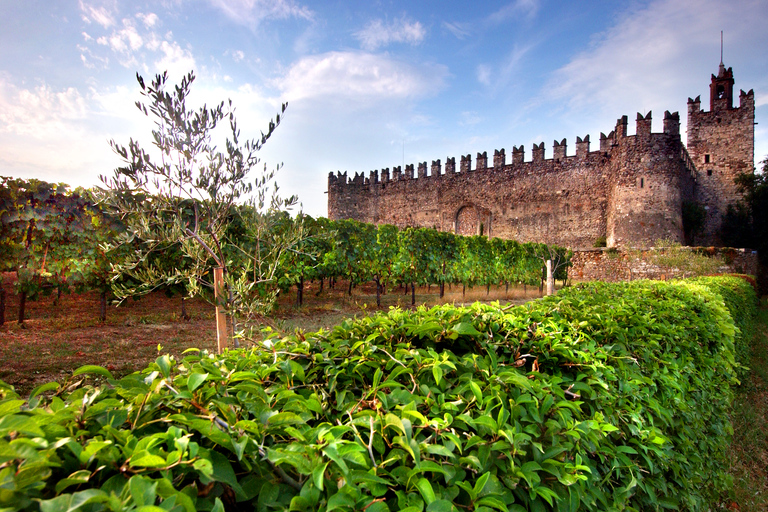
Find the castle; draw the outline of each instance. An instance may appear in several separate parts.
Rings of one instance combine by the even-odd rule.
[[[455,158],[446,159],[444,170],[440,160],[432,161],[428,174],[427,163],[419,163],[416,176],[412,165],[372,172],[366,178],[362,172],[349,179],[346,173],[328,174],[328,219],[354,219],[368,223],[426,227],[467,235],[479,234],[523,241],[535,241],[575,248],[591,247],[604,238],[608,247],[648,247],[661,238],[687,244],[684,210],[704,212],[703,226],[693,241],[698,245],[717,245],[721,219],[729,204],[740,198],[733,178],[742,173],[754,171],[754,126],[755,104],[753,91],[739,93],[739,107],[733,106],[733,71],[720,63],[718,74],[711,77],[709,111],[702,110],[700,97],[688,100],[687,145],[681,142],[679,113],[665,112],[662,133],[651,133],[651,114],[637,115],[635,135],[629,135],[627,115],[620,118],[612,132],[600,135],[599,149],[591,151],[589,136],[576,138],[575,155],[568,155],[566,140],[554,142],[552,158],[546,159],[544,143],[533,145],[531,161],[525,161],[524,146],[513,147],[510,164],[504,149],[496,150],[489,165],[487,153],[478,153],[473,169],[470,155],[462,156],[457,170]]]

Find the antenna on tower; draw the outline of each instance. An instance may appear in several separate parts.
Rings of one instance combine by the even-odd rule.
[[[723,65],[723,32],[721,29],[721,63],[719,64]]]

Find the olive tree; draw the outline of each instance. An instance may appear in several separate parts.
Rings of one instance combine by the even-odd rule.
[[[140,112],[154,119],[152,148],[148,151],[132,138],[126,146],[110,141],[112,148],[125,164],[115,170],[112,178],[100,177],[107,187],[102,198],[105,206],[120,215],[127,228],[115,243],[130,244],[135,248],[127,260],[114,264],[120,274],[130,274],[142,284],[135,287],[116,290],[118,297],[144,293],[161,285],[183,282],[191,294],[202,294],[210,298],[210,290],[227,290],[216,298],[217,316],[222,308],[231,313],[246,312],[249,317],[268,312],[276,297],[276,287],[271,285],[281,253],[288,250],[300,240],[300,229],[295,236],[283,233],[279,239],[269,238],[269,251],[248,249],[270,234],[270,227],[279,213],[297,206],[296,196],[281,199],[272,180],[280,165],[270,171],[265,164],[254,180],[250,175],[259,165],[258,153],[280,123],[280,117],[287,105],[269,122],[267,130],[256,139],[242,139],[231,100],[212,107],[205,105],[196,109],[188,107],[187,102],[196,75],[190,71],[177,86],[169,86],[167,73],[156,75],[149,85],[137,74],[142,100],[135,103]],[[178,244],[183,261],[176,264],[153,265],[148,255],[169,244]],[[222,150],[215,144],[214,134],[223,124],[228,133]],[[231,225],[239,219],[241,228],[235,237]],[[212,275],[223,275],[223,285],[215,284]],[[246,249],[242,248],[243,240],[248,240]],[[248,218],[242,222],[244,211]]]

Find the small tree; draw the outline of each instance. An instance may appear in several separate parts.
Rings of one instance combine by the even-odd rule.
[[[762,169],[759,173],[745,173],[738,176],[735,180],[739,190],[743,195],[743,199],[734,205],[730,205],[723,219],[721,230],[721,239],[724,245],[734,247],[744,247],[758,250],[758,254],[762,264],[768,264],[768,156],[761,161]]]
[[[532,255],[540,260],[541,264],[542,288],[545,281],[546,283],[546,295],[552,295],[555,291],[555,279],[567,280],[567,268],[572,265],[572,257],[573,253],[568,249],[558,246],[542,244],[534,244],[532,247]]]
[[[280,122],[280,113],[268,124],[268,131],[259,138],[242,142],[231,101],[209,108],[205,105],[197,110],[187,108],[187,99],[196,76],[191,72],[171,91],[167,90],[167,73],[157,75],[148,87],[137,73],[138,82],[146,102],[136,102],[137,108],[145,115],[154,117],[153,144],[159,154],[153,155],[144,150],[137,141],[131,139],[127,147],[111,141],[112,148],[126,164],[116,169],[111,179],[101,176],[107,187],[103,201],[124,220],[127,228],[117,243],[131,243],[137,239],[142,242],[127,261],[116,265],[117,271],[135,276],[142,283],[134,289],[116,291],[120,295],[138,294],[155,288],[159,283],[185,282],[191,294],[201,293],[205,289],[214,289],[212,266],[222,269],[229,291],[217,300],[217,306],[232,310],[233,305],[242,305],[236,309],[250,312],[256,296],[260,311],[267,311],[276,297],[275,290],[253,295],[252,290],[273,281],[280,251],[296,241],[294,236],[282,236],[277,249],[248,251],[237,249],[237,242],[227,235],[228,226],[242,211],[237,205],[248,197],[248,233],[257,245],[266,234],[274,212],[288,209],[296,205],[296,198],[279,199],[276,185],[269,199],[270,184],[278,167],[268,172],[266,165],[254,183],[246,180],[259,161],[257,154]],[[172,270],[152,268],[147,262],[148,254],[169,243],[180,245],[182,255],[192,261],[192,265],[179,266]],[[212,142],[212,134],[221,123],[230,124],[223,152]],[[238,271],[230,267],[230,256],[248,260]]]

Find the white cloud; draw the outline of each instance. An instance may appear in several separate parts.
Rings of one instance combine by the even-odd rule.
[[[81,0],[79,4],[80,8],[83,13],[81,18],[87,23],[95,22],[105,28],[108,28],[115,24],[114,12],[117,10],[115,2],[111,1],[96,2],[102,5],[95,5],[92,3],[88,3]]]
[[[354,37],[360,41],[362,48],[372,51],[392,43],[407,43],[412,45],[416,45],[422,42],[426,35],[426,31],[419,21],[411,22],[404,18],[402,18],[388,24],[379,19],[369,22],[365,28],[355,33]]]
[[[244,51],[238,50],[232,52],[232,57],[235,62],[239,62],[243,60],[245,57]]]
[[[283,78],[276,84],[284,93],[287,98],[293,100],[311,97],[335,97],[348,100],[359,99],[406,98],[433,94],[442,88],[447,71],[445,67],[437,65],[422,65],[417,68],[394,60],[384,56],[357,52],[330,52],[324,54],[306,57],[294,64]]]
[[[477,78],[480,83],[487,86],[491,85],[491,70],[489,66],[485,64],[481,64],[477,66]]]
[[[86,101],[77,89],[71,87],[60,91],[55,91],[49,86],[44,84],[31,89],[18,89],[3,80],[0,84],[0,128],[2,132],[28,136],[39,139],[46,138],[63,130],[68,122],[81,120],[85,118],[87,113]]]
[[[477,78],[480,83],[494,91],[504,89],[515,79],[516,73],[520,71],[522,58],[532,50],[532,45],[521,47],[515,45],[505,59],[496,67],[492,67],[486,64],[480,64],[477,68]]]
[[[161,72],[167,70],[171,76],[181,77],[197,66],[191,48],[183,48],[174,38],[173,32],[169,30],[163,35],[158,35],[154,30],[162,24],[156,13],[138,13],[121,19],[122,28],[110,27],[107,34],[98,36],[95,40],[96,45],[107,48],[123,67],[133,70],[138,69],[145,73]],[[109,60],[104,51],[88,45],[96,37],[88,34],[84,45],[78,45],[83,63],[88,68],[108,68]]]
[[[144,42],[143,38],[138,32],[132,19],[126,18],[122,20],[123,28],[115,31],[108,38],[100,38],[98,42],[102,44],[106,43],[113,52],[120,54],[120,62],[124,67],[133,68],[137,65],[137,61],[136,52],[144,46]]]
[[[765,36],[758,36],[768,21],[768,13],[763,2],[744,1],[737,6],[709,0],[693,3],[671,0],[658,0],[641,9],[628,11],[615,25],[597,37],[589,50],[577,55],[555,73],[547,85],[546,96],[566,100],[571,108],[600,109],[614,113],[625,105],[636,105],[636,109],[669,108],[686,94],[695,95],[694,86],[705,85],[710,72],[716,72],[719,56],[719,31],[724,28],[726,36],[726,65],[733,66],[734,59],[728,57],[728,47],[749,49],[766,46]],[[705,52],[713,52],[709,61],[700,57]],[[681,66],[687,66],[682,73]]]
[[[109,61],[108,57],[103,57],[92,54],[94,53],[87,47],[79,44],[76,46],[80,53],[81,60],[86,67],[86,68],[93,69],[97,67],[104,69],[108,67]]]
[[[207,0],[211,5],[220,10],[233,21],[251,28],[256,28],[262,21],[272,19],[283,19],[296,18],[308,20],[312,20],[314,15],[310,9],[291,0]]]
[[[179,44],[173,41],[163,41],[160,45],[160,50],[163,56],[154,63],[156,70],[161,71],[167,70],[170,77],[174,80],[179,80],[190,71],[196,69],[196,62],[190,50],[182,48]]]
[[[158,23],[159,19],[155,13],[149,13],[145,14],[141,13],[137,13],[136,17],[142,21],[144,25],[148,28],[154,27]]]
[[[94,103],[90,97],[73,87],[57,89],[45,83],[30,89],[18,88],[0,76],[0,138],[3,142],[0,154],[0,165],[10,176],[31,177],[53,182],[66,182],[72,185],[91,185],[96,183],[98,174],[116,165],[115,161],[107,142],[108,132],[105,125],[97,120],[99,113],[93,110]],[[123,121],[119,126],[126,127],[131,124]]]
[[[162,42],[158,36],[153,32],[145,36],[146,41],[145,44],[145,48],[150,51],[156,51],[159,49]]]
[[[451,23],[447,22],[443,22],[442,26],[454,35],[458,39],[462,40],[469,36],[470,32],[466,24],[457,22]]]
[[[529,19],[535,17],[539,10],[540,6],[540,0],[515,0],[493,13],[488,17],[488,21],[495,24],[499,24],[516,19],[522,16]]]

